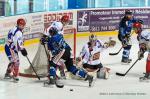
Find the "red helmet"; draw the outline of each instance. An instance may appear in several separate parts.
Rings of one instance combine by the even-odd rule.
[[[17,25],[21,25],[25,26],[26,25],[26,21],[22,18],[19,18],[17,21]]]
[[[142,24],[138,22],[136,22],[133,24],[133,28],[141,28],[142,26]]]
[[[68,22],[69,20],[69,16],[65,15],[63,17],[62,15],[61,21],[64,22]]]

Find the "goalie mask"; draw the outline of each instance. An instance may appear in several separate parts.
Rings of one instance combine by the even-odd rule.
[[[97,36],[93,34],[92,33],[89,37],[89,42],[91,42],[91,43],[96,41],[97,40]]]
[[[93,34],[92,33],[89,37],[89,44],[88,42],[89,46],[90,47],[92,48],[94,46],[95,46],[97,38],[97,36]]]

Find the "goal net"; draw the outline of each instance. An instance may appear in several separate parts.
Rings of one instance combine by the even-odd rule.
[[[45,76],[43,77],[47,76],[48,72],[48,58],[46,54],[44,46],[39,43],[38,49],[32,62],[32,64],[35,70],[39,76]],[[72,49],[72,52],[75,59],[76,53],[76,31],[73,27],[72,29],[65,29],[64,32],[64,37],[65,41],[69,44]],[[24,72],[25,73],[20,73],[20,76],[29,77],[36,77],[35,73],[34,73],[32,68],[30,65],[29,68],[25,69]],[[47,50],[47,46],[45,46],[46,48],[46,52]]]

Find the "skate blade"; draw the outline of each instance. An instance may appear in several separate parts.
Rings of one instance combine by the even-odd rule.
[[[125,63],[121,62],[122,65],[130,65],[130,63]]]
[[[44,82],[43,84],[43,88],[44,87],[54,88],[55,84],[48,84]]]
[[[139,82],[144,82],[148,83],[149,81],[149,79],[143,80],[145,79],[139,78]]]

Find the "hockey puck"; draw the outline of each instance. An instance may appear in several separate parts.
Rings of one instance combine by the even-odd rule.
[[[73,91],[73,89],[70,89],[70,91]]]

